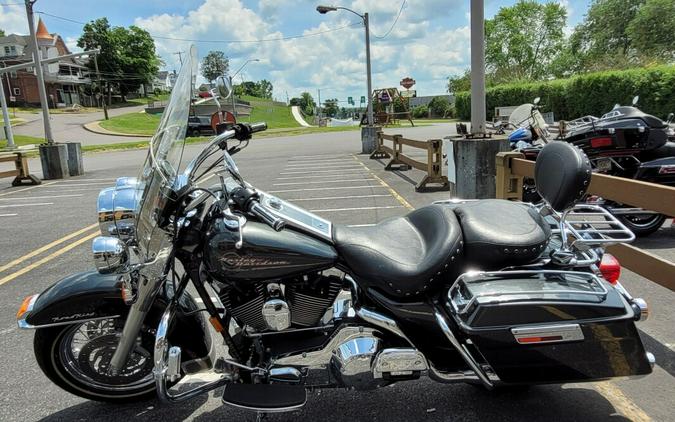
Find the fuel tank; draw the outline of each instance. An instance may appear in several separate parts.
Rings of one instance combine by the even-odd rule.
[[[229,229],[221,219],[216,219],[208,231],[207,242],[204,252],[204,261],[211,276],[223,282],[257,281],[295,276],[332,267],[337,260],[337,252],[332,246],[288,228],[278,232],[265,224],[249,221],[243,227],[243,245],[241,249],[236,249],[235,244],[239,239],[238,231]]]

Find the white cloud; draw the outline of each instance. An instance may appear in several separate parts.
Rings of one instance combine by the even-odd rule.
[[[28,34],[28,28],[25,7],[18,5],[10,5],[8,6],[0,6],[0,29],[4,30],[6,34],[10,34],[14,33],[19,34]]]
[[[275,97],[285,99],[286,90],[291,98],[306,90],[316,96],[317,87],[322,89],[322,98],[356,96],[364,95],[366,90],[364,30],[359,25],[309,37],[258,43],[197,43],[202,55],[211,50],[223,50],[231,59],[231,69],[235,70],[249,58],[259,58],[261,62],[248,64],[245,74],[254,79],[268,79],[273,83]],[[448,75],[461,72],[469,64],[469,27],[451,28],[443,21],[453,13],[462,13],[466,7],[460,0],[409,0],[394,29],[386,39],[371,38],[374,87],[397,86],[402,77],[411,76],[418,81],[417,89],[420,94],[439,94],[444,92]],[[309,17],[320,23],[303,29],[292,24],[280,31],[276,19],[281,17],[284,0],[259,0],[256,11],[246,6],[239,0],[205,0],[203,4],[183,15],[155,15],[136,19],[134,23],[155,35],[157,50],[167,64],[168,69],[178,68],[178,59],[173,52],[186,51],[191,42],[163,39],[156,36],[185,39],[214,40],[247,40],[280,38],[299,34],[310,35],[347,25],[359,19],[347,12],[331,13],[321,17]],[[358,11],[368,10],[371,16],[372,33],[380,35],[389,29],[400,7],[400,0],[354,0],[351,4],[343,3]],[[316,5],[303,5],[301,9],[306,13]],[[228,13],[213,13],[223,9]]]

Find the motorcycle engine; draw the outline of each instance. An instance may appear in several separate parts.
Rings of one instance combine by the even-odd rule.
[[[333,303],[343,284],[342,277],[320,273],[315,273],[292,278],[264,281],[243,285],[226,285],[218,283],[220,289],[218,293],[221,301],[227,310],[241,326],[245,325],[257,332],[268,331],[279,331],[292,327],[297,328],[315,326],[319,323],[326,311]]]

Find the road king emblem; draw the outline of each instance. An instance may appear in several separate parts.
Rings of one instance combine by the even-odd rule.
[[[91,317],[95,315],[95,312],[90,312],[88,313],[79,313],[67,316],[60,316],[52,317],[52,321],[55,322],[68,321],[78,319],[83,319]]]
[[[248,256],[242,256],[236,253],[231,252],[225,254],[220,260],[227,266],[233,268],[269,267],[273,267],[289,265],[291,264],[289,261],[272,258],[268,258]]]

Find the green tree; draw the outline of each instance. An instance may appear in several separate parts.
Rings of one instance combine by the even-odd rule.
[[[485,24],[486,40],[486,68],[499,81],[509,81],[529,79],[543,79],[551,73],[549,67],[563,47],[565,40],[563,30],[567,18],[565,9],[558,3],[546,3],[542,4],[532,0],[520,0],[512,7],[502,7],[493,19],[486,20]]]
[[[647,0],[637,12],[626,29],[626,33],[630,37],[632,44],[637,51],[639,55],[655,58],[668,62],[675,60],[675,2],[672,0]]]
[[[218,77],[223,76],[229,71],[229,60],[222,51],[209,51],[206,56],[203,57],[201,64],[201,73],[204,78],[210,82],[213,83]]]
[[[264,79],[259,81],[256,85],[257,97],[268,99],[271,99],[273,94],[273,87],[272,83]]]
[[[154,41],[148,32],[136,26],[125,27],[111,27],[107,18],[100,18],[85,24],[82,35],[78,39],[77,46],[85,50],[100,49],[97,59],[102,78],[110,85],[114,85],[118,87],[124,101],[128,93],[139,88],[143,84],[151,83],[159,68],[160,60],[156,54]],[[90,69],[94,70],[94,61],[90,60],[88,64]]]
[[[570,48],[577,60],[576,67],[580,70],[598,70],[630,66],[633,61],[634,52],[632,48],[631,37],[627,30],[631,22],[636,16],[645,0],[595,0],[590,6],[583,22],[576,27],[570,39]]]
[[[307,115],[313,115],[316,107],[316,104],[312,96],[309,92],[301,92],[301,98],[300,107],[303,113]]]
[[[428,108],[434,116],[439,117],[446,117],[451,108],[451,106],[447,98],[441,96],[437,96],[432,99],[429,103]]]
[[[0,37],[4,37],[5,35],[5,31],[1,29],[0,30]]]
[[[339,99],[335,98],[333,99],[329,99],[324,102],[322,113],[325,116],[331,117],[335,117],[339,110],[338,104],[338,100]]]

